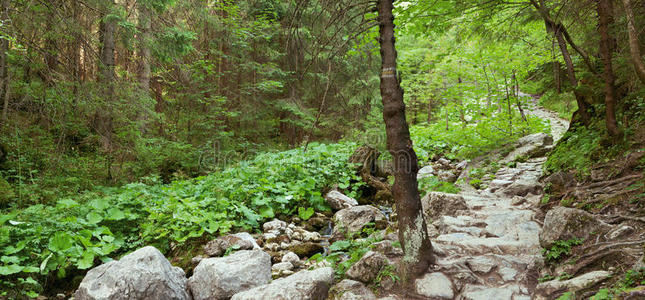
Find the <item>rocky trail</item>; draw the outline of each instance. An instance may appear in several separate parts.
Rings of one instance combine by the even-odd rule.
[[[450,173],[454,183],[458,173],[463,180],[456,181],[462,191],[457,194],[431,192],[421,199],[437,260],[427,273],[415,281],[411,290],[398,289],[392,277],[378,275],[401,259],[402,251],[397,245],[396,214],[389,207],[364,205],[336,190],[327,193],[325,199],[335,213],[322,214],[317,212],[306,221],[295,217],[285,220],[273,220],[262,224],[262,234],[237,233],[219,237],[207,243],[187,268],[174,267],[155,247],[144,247],[115,261],[104,264],[89,271],[75,294],[75,299],[342,299],[490,299],[501,300],[542,299],[534,297],[541,264],[541,218],[536,217],[543,189],[539,182],[546,153],[553,147],[554,138],[550,135],[540,133],[523,137],[504,151],[487,156],[487,162],[478,159],[468,164],[441,160],[422,168],[418,176],[441,176]],[[371,237],[378,236],[346,271],[344,280],[336,282],[334,264],[324,260],[311,260],[312,255],[329,255],[331,243],[345,239],[348,233],[362,234],[368,226],[373,226]],[[558,118],[555,114],[531,104],[528,112],[550,121],[553,135],[557,141],[566,130],[567,122]],[[489,162],[497,162],[497,172],[483,177],[479,190],[467,183],[469,171]],[[350,259],[350,253],[345,253],[343,259]]]
[[[452,299],[532,299],[531,294],[537,283],[538,275],[536,263],[542,260],[539,239],[542,223],[536,219],[536,209],[541,197],[542,189],[538,181],[542,174],[542,165],[545,161],[545,150],[553,146],[550,136],[537,134],[521,139],[517,148],[499,161],[503,164],[492,179],[485,181],[488,188],[481,190],[476,190],[466,183],[461,183],[462,192],[454,196],[439,197],[435,202],[430,198],[430,203],[444,202],[443,209],[432,212],[432,227],[437,228],[432,239],[438,259],[432,271],[417,281],[415,285],[416,293],[429,298]],[[567,122],[559,118],[553,113],[532,104],[529,112],[551,122],[553,136],[558,140],[566,130]],[[510,163],[521,157],[532,157],[523,162]]]

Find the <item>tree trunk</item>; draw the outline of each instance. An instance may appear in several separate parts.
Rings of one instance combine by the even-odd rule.
[[[115,41],[116,21],[107,17],[107,16],[115,4],[115,0],[107,0],[104,8],[105,12],[102,16],[100,27],[100,38],[101,42],[100,57],[100,69],[99,82],[103,83],[104,94],[107,100],[107,106],[104,110],[97,113],[96,128],[98,132],[104,136],[109,138],[113,130],[111,108],[114,96],[115,64]]]
[[[151,38],[151,16],[149,8],[144,4],[140,4],[139,11],[139,28],[140,26],[139,43],[140,69],[139,76],[139,84],[142,94],[147,97],[150,92],[150,86],[151,68],[150,63],[151,57],[151,53],[149,45]]]
[[[418,171],[417,156],[413,149],[405,114],[405,105],[403,99],[403,92],[396,74],[396,63],[397,55],[395,47],[393,5],[393,0],[379,0],[378,9],[382,66],[380,88],[383,105],[383,116],[386,124],[387,146],[393,158],[395,183],[392,190],[397,209],[399,226],[399,236],[405,256],[401,260],[401,273],[403,281],[409,283],[417,276],[425,272],[433,261],[432,246],[427,233],[426,222],[423,216],[416,175]]]
[[[634,13],[631,6],[630,0],[623,0],[624,8],[626,16],[628,29],[629,42],[631,57],[632,58],[635,70],[641,82],[645,85],[645,64],[641,58],[640,47],[638,39],[638,33],[636,29],[634,17]]]
[[[612,0],[598,0],[597,6],[598,20],[598,29],[600,36],[600,43],[599,47],[604,66],[604,72],[603,72],[606,112],[606,124],[608,132],[610,135],[615,137],[620,135],[620,131],[617,124],[615,111],[616,109],[616,104],[615,77],[612,64],[612,54],[615,42],[609,30],[610,27],[613,23],[613,5]]]
[[[575,73],[573,62],[570,55],[568,51],[566,42],[561,32],[557,30],[555,30],[554,34],[557,40],[567,68],[567,74],[575,96],[578,107],[578,113],[580,116],[582,124],[586,127],[589,123],[591,118],[589,111],[589,106],[585,100],[584,96],[577,90],[578,82]]]
[[[10,85],[9,70],[7,59],[7,52],[9,49],[9,40],[3,37],[0,41],[0,90],[0,96],[3,100],[2,124],[6,124],[10,94],[9,89]],[[2,0],[1,11],[1,17],[3,25],[9,24],[9,16],[8,12],[9,8],[10,0]],[[5,35],[6,33],[6,27],[5,29]]]

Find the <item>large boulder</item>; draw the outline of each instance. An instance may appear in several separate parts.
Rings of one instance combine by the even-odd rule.
[[[421,200],[424,214],[428,217],[434,220],[442,216],[456,216],[458,211],[468,209],[465,199],[461,196],[456,194],[450,194],[439,192],[431,192],[424,196]]]
[[[363,283],[353,280],[345,279],[340,282],[332,287],[330,293],[329,299],[340,300],[373,300],[377,298],[370,288],[366,287]]]
[[[204,247],[205,254],[211,257],[218,257],[226,253],[227,249],[233,247],[237,250],[243,250],[260,249],[260,248],[256,241],[250,234],[245,232],[240,232],[242,233],[238,233],[220,237],[207,243]]]
[[[328,293],[330,288],[333,283],[334,275],[333,269],[328,267],[311,270],[304,270],[287,277],[278,279],[269,284],[260,286],[246,291],[235,294],[231,299],[234,300],[252,300],[275,299],[291,299],[314,300],[322,300],[327,299]]]
[[[271,259],[270,255],[260,250],[243,250],[225,257],[204,259],[199,264],[195,269],[192,276],[188,281],[188,285],[193,297],[195,300],[208,299],[229,299],[235,294],[270,282],[271,278]]]
[[[369,251],[364,254],[362,258],[354,264],[347,270],[346,274],[349,278],[360,281],[366,283],[370,283],[375,279],[382,268],[388,265],[388,261],[386,257],[382,254],[377,252]]]
[[[336,190],[332,190],[325,195],[325,199],[332,209],[337,210],[343,210],[341,209],[349,208],[354,206],[358,206],[358,202],[355,199],[351,198]]]
[[[422,277],[416,280],[414,284],[416,293],[425,297],[432,299],[454,299],[454,287],[452,282],[447,276],[439,272],[435,273],[430,273],[426,274]]]
[[[582,210],[571,208],[562,207],[558,206],[548,211],[545,217],[543,228],[539,236],[540,245],[544,248],[551,248],[555,242],[559,240],[569,240],[574,238],[583,239],[587,239],[592,233],[603,234],[611,229],[611,226],[603,222],[593,215]]]
[[[184,272],[181,268],[172,266],[168,260],[156,248],[148,246],[128,254],[118,261],[112,261],[101,265],[90,270],[82,281],[73,298],[78,300],[99,299],[103,300],[136,299],[190,299],[186,286],[186,280]]]
[[[335,226],[333,235],[336,237],[346,232],[352,233],[361,232],[364,226],[370,223],[375,223],[377,228],[385,228],[387,225],[387,220],[384,214],[378,209],[369,205],[363,205],[344,209],[337,212],[334,216],[334,220]]]

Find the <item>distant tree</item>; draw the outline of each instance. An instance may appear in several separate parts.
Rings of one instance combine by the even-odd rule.
[[[614,22],[613,13],[613,0],[597,0],[598,26],[598,30],[600,37],[600,43],[599,48],[604,67],[603,77],[604,81],[606,124],[607,129],[609,134],[615,137],[620,135],[620,131],[617,124],[616,117],[616,106],[617,98],[615,84],[615,76],[612,64],[612,59],[614,50],[615,40],[610,32],[610,28]]]

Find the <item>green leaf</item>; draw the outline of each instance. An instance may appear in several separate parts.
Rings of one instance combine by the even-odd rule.
[[[72,236],[65,232],[59,232],[54,235],[54,236],[50,238],[48,246],[49,249],[54,252],[62,252],[67,250],[71,248],[74,244],[74,240]]]
[[[79,261],[77,263],[77,267],[82,270],[92,267],[94,261],[95,255],[93,252],[89,251],[84,251],[83,255]]]
[[[87,221],[91,224],[96,224],[102,221],[103,219],[103,217],[99,214],[96,212],[89,212],[86,217]]]
[[[107,199],[103,198],[93,200],[90,204],[90,206],[98,210],[104,210],[108,208],[110,204],[109,203]]]
[[[313,208],[311,207],[310,207],[306,209],[302,207],[299,207],[298,210],[298,214],[300,218],[306,221],[307,220],[312,217],[315,212]]]
[[[14,264],[11,264],[11,265],[0,266],[0,275],[6,276],[7,275],[15,274],[21,272],[24,268],[25,267]]]
[[[121,220],[125,218],[125,213],[117,208],[110,208],[107,212],[106,219],[111,220]]]
[[[272,218],[274,217],[274,213],[273,209],[269,206],[262,206],[259,211],[261,216],[265,218]]]
[[[329,247],[330,252],[331,251],[341,251],[346,249],[350,247],[351,246],[351,242],[346,240],[343,240],[335,242]]]

